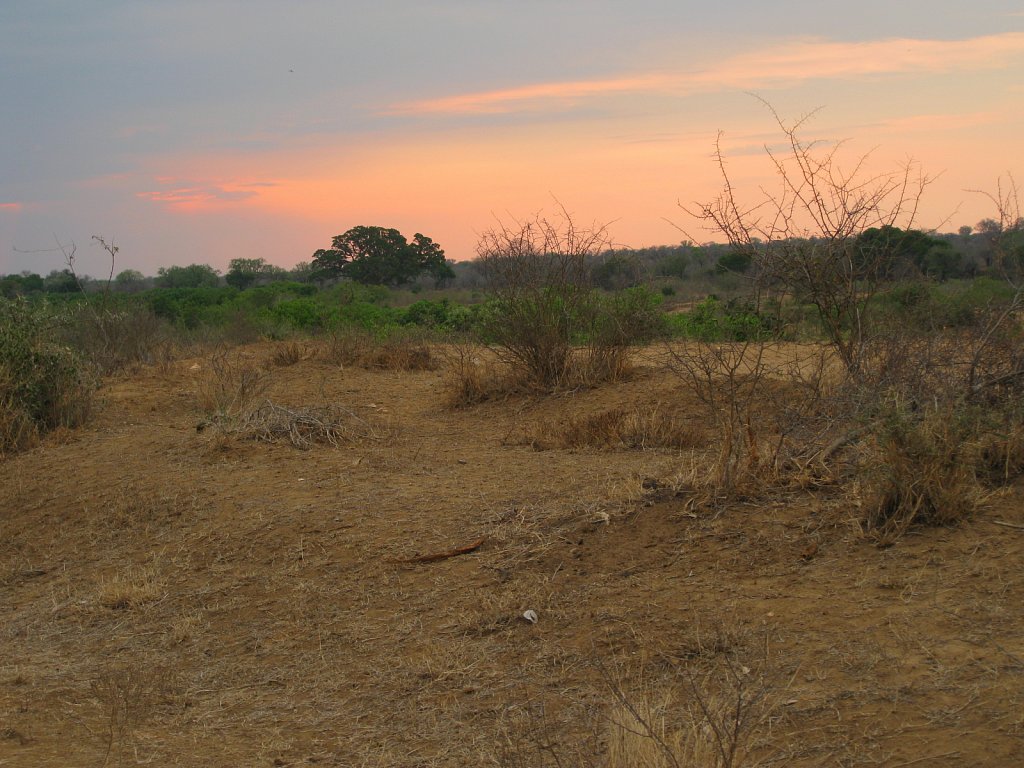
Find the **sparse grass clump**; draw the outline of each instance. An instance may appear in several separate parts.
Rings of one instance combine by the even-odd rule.
[[[436,370],[440,366],[440,362],[424,335],[415,331],[395,330],[385,333],[376,333],[355,327],[342,327],[329,334],[322,357],[332,363],[344,366],[355,366],[371,370],[422,371]]]
[[[302,344],[295,341],[281,343],[275,350],[271,356],[270,363],[275,366],[282,367],[286,367],[294,365],[302,361],[308,354],[306,347]]]
[[[268,386],[267,372],[252,362],[220,351],[211,356],[205,364],[201,364],[200,374],[197,386],[197,398],[199,406],[206,414],[219,419],[236,418],[252,408],[263,396]]]
[[[875,450],[865,464],[866,477],[865,520],[867,529],[883,544],[890,544],[914,525],[951,525],[963,521],[976,509],[978,493],[972,457],[973,425],[965,421],[964,416],[944,409],[917,420],[900,413],[889,419],[876,437]]]
[[[564,418],[557,422],[542,421],[537,424],[529,442],[538,450],[548,450],[554,448],[592,448],[649,450],[658,448],[687,449],[698,447],[705,442],[704,435],[691,424],[659,406],[648,408],[617,408],[593,414],[575,415]]]

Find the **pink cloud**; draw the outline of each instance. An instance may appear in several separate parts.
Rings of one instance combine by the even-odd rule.
[[[259,196],[259,189],[275,186],[275,182],[199,182],[187,181],[167,176],[158,176],[154,180],[157,184],[167,188],[135,193],[137,197],[157,203],[165,204],[173,209],[184,211],[196,211],[218,209],[226,205],[249,202]]]
[[[493,114],[543,109],[554,103],[572,103],[583,99],[622,93],[654,93],[679,94],[723,89],[767,87],[818,79],[849,79],[897,74],[935,74],[961,70],[998,68],[1024,53],[1024,33],[1012,32],[959,40],[925,40],[901,38],[855,43],[812,40],[798,40],[733,57],[712,68],[683,74],[653,73],[624,77],[544,83],[393,104],[383,109],[381,113],[395,115],[440,114]]]
[[[19,202],[4,202],[0,204],[0,211],[12,212],[16,213],[21,211],[23,208],[23,204]]]

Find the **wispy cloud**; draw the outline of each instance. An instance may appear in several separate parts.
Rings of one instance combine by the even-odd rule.
[[[989,112],[955,113],[939,113],[914,115],[881,121],[878,125],[886,129],[902,132],[918,132],[925,131],[929,132],[970,128],[993,124],[1005,119],[1005,115],[994,111]]]
[[[23,207],[23,204],[19,202],[0,202],[0,212],[7,212],[16,213],[21,211]]]
[[[681,73],[657,72],[623,77],[530,84],[517,87],[396,103],[381,109],[382,114],[397,115],[463,114],[498,114],[572,105],[593,97],[627,93],[663,93],[676,95],[705,91],[767,87],[824,79],[847,79],[909,73],[940,73],[1001,67],[1015,56],[1024,55],[1024,33],[1011,32],[959,40],[928,40],[901,38],[862,42],[837,42],[817,40],[796,40],[733,57],[712,68]]]
[[[247,202],[257,197],[260,189],[276,186],[274,182],[201,182],[181,180],[174,177],[160,176],[153,179],[164,188],[135,193],[139,198],[162,204],[176,210],[193,211],[218,208],[227,205]]]

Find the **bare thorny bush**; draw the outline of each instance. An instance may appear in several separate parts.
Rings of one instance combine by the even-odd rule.
[[[866,527],[887,543],[917,522],[949,523],[973,510],[975,468],[1006,478],[1020,465],[1020,402],[1024,373],[1021,326],[1022,221],[1014,183],[989,196],[998,208],[1000,233],[995,244],[999,270],[1013,287],[1011,299],[985,305],[971,324],[957,329],[905,327],[884,321],[874,300],[889,280],[892,255],[883,240],[859,237],[871,228],[914,226],[919,200],[930,181],[912,162],[893,173],[871,174],[866,171],[867,156],[859,157],[847,173],[837,163],[840,146],[804,141],[799,134],[808,117],[789,125],[771,110],[788,144],[785,154],[765,148],[781,186],[749,206],[739,202],[719,143],[716,155],[725,185],[716,200],[686,210],[752,260],[751,293],[758,299],[770,294],[814,306],[834,362],[823,352],[806,376],[806,366],[769,364],[770,346],[757,342],[719,343],[691,340],[673,348],[670,365],[704,405],[718,427],[721,446],[705,485],[733,493],[741,477],[760,482],[786,468],[804,476],[830,474],[826,464],[848,446],[856,446],[854,468],[863,481]],[[771,401],[781,379],[786,401],[792,403],[792,384],[799,393],[798,405],[774,409],[782,418],[769,425],[753,417],[759,404]],[[758,430],[769,426],[770,440],[765,445]],[[992,422],[1012,425],[993,435]]]
[[[592,384],[621,377],[627,370],[628,347],[634,340],[625,331],[628,323],[618,322],[613,329],[607,325],[608,315],[596,306],[596,299],[590,285],[590,261],[612,245],[605,225],[578,226],[563,207],[554,218],[539,215],[524,221],[501,222],[480,236],[477,262],[494,301],[494,309],[485,330],[501,363],[524,385],[546,390]],[[582,339],[589,343],[582,349],[576,348]]]
[[[921,195],[931,181],[915,163],[907,163],[900,171],[870,175],[865,170],[869,155],[858,157],[849,171],[840,166],[837,155],[843,145],[803,140],[800,132],[813,113],[789,125],[769,106],[788,147],[783,154],[766,146],[765,150],[779,179],[779,188],[774,194],[766,191],[752,204],[741,203],[733,187],[719,139],[715,155],[724,181],[723,192],[714,200],[685,210],[711,230],[725,236],[736,250],[750,257],[760,290],[774,289],[813,305],[827,339],[851,376],[861,371],[865,349],[873,330],[868,309],[886,276],[889,253],[883,243],[863,243],[857,237],[871,228],[892,227],[913,228]]]

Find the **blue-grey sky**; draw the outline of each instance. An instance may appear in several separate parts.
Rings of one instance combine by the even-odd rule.
[[[676,202],[706,199],[717,192],[715,169],[708,157],[719,129],[739,181],[755,187],[771,176],[761,146],[776,139],[770,114],[748,93],[757,92],[789,118],[823,106],[809,127],[816,137],[849,140],[852,154],[873,149],[880,165],[916,158],[938,179],[927,192],[920,225],[950,228],[990,215],[983,197],[963,190],[994,187],[998,176],[1024,170],[1024,3],[981,0],[970,4],[950,1],[703,3],[660,0],[379,0],[375,2],[235,0],[4,0],[0,13],[0,273],[62,267],[54,241],[78,243],[79,268],[98,275],[105,264],[90,235],[113,238],[121,248],[118,267],[153,273],[162,265],[204,262],[223,269],[231,258],[256,256],[290,267],[353,225],[383,225],[434,237],[453,258],[471,258],[477,234],[498,216],[531,214],[557,198],[583,221],[610,221],[617,242],[637,246],[676,242],[682,236],[667,220],[690,228]]]

